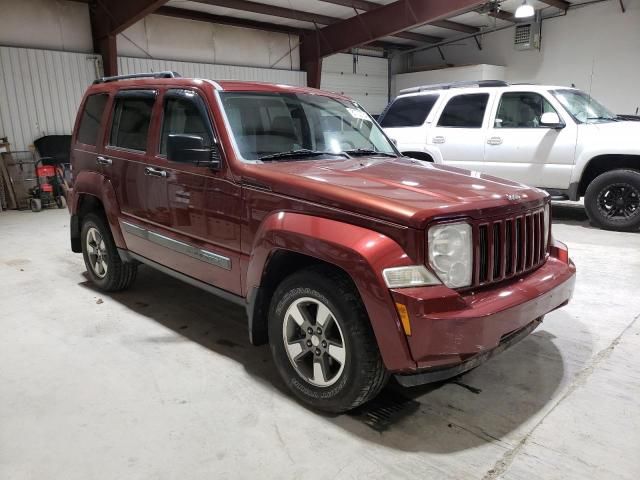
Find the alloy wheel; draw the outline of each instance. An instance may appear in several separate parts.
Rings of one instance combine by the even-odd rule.
[[[91,269],[96,276],[103,279],[107,273],[108,265],[107,261],[108,257],[106,245],[102,236],[98,229],[92,227],[87,230],[86,241],[87,252]]]
[[[292,365],[298,374],[310,384],[320,387],[329,387],[338,381],[344,369],[346,357],[346,346],[343,334],[334,314],[322,301],[309,297],[303,297],[293,302],[286,311],[283,324],[283,339],[287,355]]]
[[[640,192],[632,185],[625,183],[617,183],[608,185],[601,190],[597,198],[597,204],[599,209],[606,219],[627,219],[635,216],[640,213]]]

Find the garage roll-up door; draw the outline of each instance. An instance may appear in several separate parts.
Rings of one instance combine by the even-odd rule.
[[[321,85],[322,89],[343,94],[354,99],[370,113],[376,115],[381,113],[388,103],[388,60],[384,58],[379,58],[360,55],[344,54],[337,54],[323,59]]]

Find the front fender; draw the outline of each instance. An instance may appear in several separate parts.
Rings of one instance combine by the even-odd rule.
[[[119,225],[118,219],[120,215],[120,210],[114,188],[110,180],[98,172],[84,171],[79,173],[75,179],[73,189],[69,190],[70,195],[69,207],[72,217],[78,215],[82,206],[80,201],[83,195],[89,195],[95,197],[102,203],[115,243],[118,248],[126,249],[126,244]]]
[[[382,270],[387,267],[408,265],[412,263],[400,245],[386,236],[371,230],[333,220],[291,212],[280,212],[272,214],[264,220],[256,235],[247,271],[246,286],[248,292],[259,286],[269,258],[276,250],[286,250],[313,257],[342,269],[349,275],[358,290],[368,314],[385,366],[391,371],[404,371],[414,369],[416,365],[410,354],[406,337],[403,331],[390,293],[381,275]]]

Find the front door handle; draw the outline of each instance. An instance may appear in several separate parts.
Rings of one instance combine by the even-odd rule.
[[[167,173],[165,170],[157,169],[150,167],[145,167],[145,175],[160,177],[165,178],[167,177]]]
[[[433,137],[433,143],[436,144],[444,144],[445,142],[445,137],[443,136],[437,136]]]
[[[487,141],[488,144],[491,145],[501,145],[503,141],[502,137],[494,136],[495,137],[490,137]]]
[[[112,160],[108,158],[102,156],[98,156],[96,159],[97,164],[100,165],[105,166],[109,166],[112,164]]]

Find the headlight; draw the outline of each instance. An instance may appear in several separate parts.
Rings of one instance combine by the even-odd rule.
[[[429,263],[443,283],[452,288],[458,288],[471,285],[473,265],[472,246],[472,234],[471,225],[464,223],[453,223],[455,224],[438,225],[431,227],[428,232],[428,251]]]
[[[422,265],[415,265],[417,266],[396,267],[383,270],[383,276],[388,288],[400,288],[426,286],[441,284],[439,280],[434,274],[430,272]]]
[[[550,235],[551,216],[550,211],[550,205],[548,202],[545,206],[543,220],[544,218],[544,251],[546,252],[548,248],[548,244]]]

